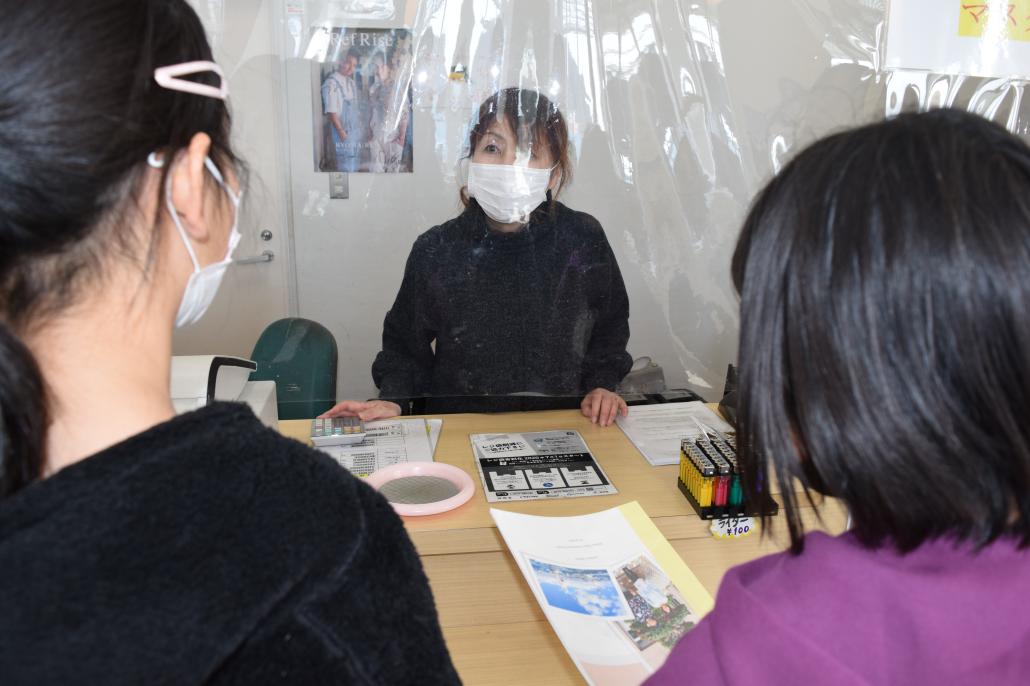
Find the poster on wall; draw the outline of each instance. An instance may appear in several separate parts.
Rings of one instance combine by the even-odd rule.
[[[938,73],[1003,78],[1030,78],[1030,0],[890,0],[888,13],[885,64],[886,69],[918,70]]]
[[[412,104],[410,86],[411,38],[409,29],[383,29],[336,27],[315,28],[307,53],[316,72],[318,87],[313,89],[314,168],[316,172],[378,173],[409,173],[413,171]]]

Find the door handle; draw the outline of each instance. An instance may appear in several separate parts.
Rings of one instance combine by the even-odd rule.
[[[244,258],[234,260],[234,263],[241,265],[249,265],[269,262],[273,261],[275,256],[273,252],[269,250],[265,250],[260,255]]]

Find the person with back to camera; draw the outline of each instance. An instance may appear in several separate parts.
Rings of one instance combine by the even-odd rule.
[[[485,100],[470,131],[467,185],[460,192],[466,210],[457,217],[422,234],[411,249],[398,295],[384,322],[383,347],[371,369],[381,400],[365,401],[345,400],[322,416],[358,416],[367,421],[411,413],[500,411],[576,406],[595,423],[608,427],[627,405],[613,390],[632,365],[626,347],[629,337],[629,301],[616,259],[599,223],[588,214],[572,210],[555,199],[571,178],[568,133],[563,116],[548,98],[530,89],[507,88]]]
[[[783,492],[792,549],[731,569],[722,581],[713,611],[683,638],[648,684],[835,684],[990,684],[1000,686],[1030,682],[1030,465],[1030,147],[997,125],[955,109],[905,115],[824,138],[796,156],[758,196],[746,220],[733,259],[732,275],[741,300],[738,436],[740,463],[753,498],[772,477],[841,499],[851,514],[853,529],[835,538],[819,532],[804,534],[796,492]]]
[[[240,184],[221,76],[196,15],[184,0],[108,0],[29,3],[4,0],[0,2],[0,327],[0,678],[4,686],[50,684],[456,683],[426,578],[401,522],[381,496],[320,453],[264,427],[245,405],[218,403],[176,417],[169,395],[172,328],[201,318],[214,296],[237,243]],[[66,53],[87,57],[77,79],[69,80],[60,67]]]

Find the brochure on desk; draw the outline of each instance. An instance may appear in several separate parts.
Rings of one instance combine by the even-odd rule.
[[[676,641],[712,609],[713,599],[635,501],[622,506],[588,515],[569,517],[540,517],[493,509],[490,513],[543,611],[567,651],[587,682],[593,685],[633,685],[641,683],[664,663]]]
[[[577,430],[554,430],[542,432],[470,435],[477,466],[488,502],[498,502],[615,494],[616,490],[590,452]]]

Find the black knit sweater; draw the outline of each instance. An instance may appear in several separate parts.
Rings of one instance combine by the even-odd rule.
[[[458,682],[445,648],[432,598],[418,558],[399,520],[385,500],[322,454],[263,427],[244,405],[217,404],[173,419],[32,484],[0,504],[0,684],[436,684]]]
[[[629,304],[619,267],[601,226],[591,215],[572,210],[556,202],[535,212],[530,223],[515,233],[493,232],[475,201],[461,215],[420,235],[412,248],[398,295],[384,322],[383,347],[371,369],[382,398],[399,400],[403,407],[407,399],[428,398],[426,411],[484,411],[541,407],[540,399],[497,397],[512,394],[535,394],[569,398],[574,406],[584,394],[597,387],[613,389],[632,365],[627,351]]]

